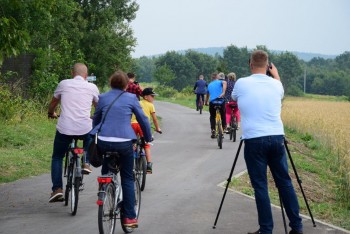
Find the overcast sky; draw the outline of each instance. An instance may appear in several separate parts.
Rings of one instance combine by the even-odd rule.
[[[350,0],[136,0],[140,7],[135,20],[131,24],[138,44],[132,57],[137,57],[164,53],[173,50],[184,50],[192,48],[221,47],[232,45],[243,47],[254,48],[258,45],[266,45],[269,50],[295,51],[317,53],[331,55],[337,55],[350,50]]]

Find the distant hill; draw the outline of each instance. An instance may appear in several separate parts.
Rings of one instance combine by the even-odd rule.
[[[313,53],[298,52],[292,51],[288,51],[290,52],[297,56],[298,58],[307,62],[311,60],[312,58],[319,57],[326,59],[333,59],[338,55],[328,55]],[[223,52],[226,47],[209,47],[207,48],[199,48],[191,49],[191,50],[206,54],[214,56],[217,54],[221,56],[223,55]],[[270,50],[274,53],[281,53],[286,51]],[[185,50],[181,50],[176,52],[183,54],[187,51]]]

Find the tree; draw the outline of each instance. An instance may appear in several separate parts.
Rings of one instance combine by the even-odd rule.
[[[275,63],[274,63],[278,69],[281,79],[281,80],[284,85],[286,95],[287,94],[292,94],[290,93],[289,92],[289,88],[293,86],[293,91],[297,88],[301,89],[303,82],[303,74],[304,74],[300,63],[297,57],[293,54],[289,52],[284,52],[275,57],[276,60]]]
[[[192,50],[188,50],[187,52],[186,50],[185,57],[187,58],[193,63],[197,70],[196,79],[200,75],[204,75],[204,77],[206,77],[210,79],[212,73],[215,72],[218,65],[218,61],[216,58],[209,55],[197,52]]]
[[[156,62],[156,66],[159,67],[165,65],[166,65],[173,71],[175,75],[175,79],[170,82],[170,85],[177,90],[181,90],[185,87],[189,85],[193,85],[196,78],[196,74],[198,74],[198,70],[190,60],[184,56],[176,52],[172,51],[171,51],[162,56],[160,56]]]
[[[166,64],[159,67],[155,70],[153,75],[156,81],[158,81],[160,85],[166,86],[170,86],[171,82],[175,79],[175,74]]]
[[[141,82],[152,82],[153,80],[153,74],[156,68],[155,63],[155,57],[149,58],[145,56],[143,56],[135,60],[134,65],[133,71],[134,70],[139,78],[137,79]]]

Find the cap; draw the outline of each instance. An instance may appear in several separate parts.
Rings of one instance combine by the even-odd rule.
[[[159,94],[156,94],[153,90],[153,88],[145,88],[142,92],[142,94],[143,96],[148,95],[156,96]]]

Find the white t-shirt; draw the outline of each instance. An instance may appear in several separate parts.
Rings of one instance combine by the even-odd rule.
[[[266,136],[277,135],[284,135],[284,130],[281,118],[281,102],[284,95],[284,90],[281,82],[266,75],[262,74],[254,74],[248,77],[238,79],[234,87],[232,94],[232,98],[238,102],[238,106],[241,115],[242,139],[247,139]]]
[[[92,119],[90,118],[90,114],[93,101],[97,103],[98,99],[99,91],[96,85],[88,82],[81,76],[77,76],[71,79],[62,80],[57,87],[54,93],[54,98],[60,99],[61,103],[61,110],[59,119],[56,127],[58,131],[62,134],[69,135],[83,135],[89,132],[92,128]]]

